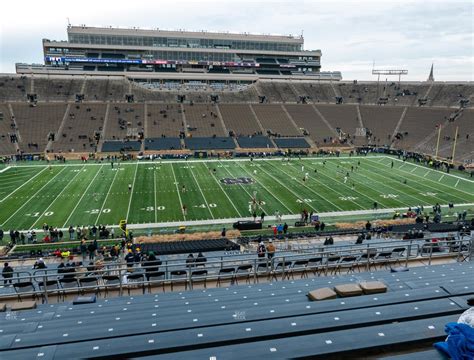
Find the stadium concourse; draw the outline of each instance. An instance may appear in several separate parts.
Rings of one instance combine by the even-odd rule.
[[[328,359],[354,358],[441,359],[446,357],[432,345],[446,339],[445,325],[456,321],[472,305],[474,180],[471,164],[473,158],[472,83],[391,83],[296,80],[268,79],[260,68],[261,77],[248,82],[172,81],[115,76],[13,75],[0,77],[0,156],[0,224],[2,240],[11,241],[3,258],[0,303],[0,359],[147,358],[207,359],[258,358],[305,358]],[[147,235],[185,224],[184,234],[169,234],[166,241],[137,241],[136,234]],[[193,226],[218,228],[217,234],[186,234]],[[364,222],[336,228],[336,221],[354,217]],[[127,221],[127,228],[118,226],[119,220]]]

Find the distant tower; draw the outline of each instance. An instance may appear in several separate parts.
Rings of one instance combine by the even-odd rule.
[[[433,68],[433,64],[432,64],[429,76],[427,80],[429,82],[434,82]]]

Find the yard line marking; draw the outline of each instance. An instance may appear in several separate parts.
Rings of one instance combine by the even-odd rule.
[[[472,183],[474,183],[474,180],[472,180],[452,174],[448,174],[449,177],[454,177],[458,179],[466,181]],[[412,165],[416,167],[425,168],[426,170],[426,167],[424,167],[415,163],[414,163],[410,165]],[[386,157],[386,158],[395,160],[399,162],[402,162],[402,160],[395,158],[391,158],[387,156]],[[399,170],[401,168],[400,166]]]
[[[84,165],[73,177],[63,188],[59,194],[55,196],[53,200],[51,201],[49,205],[42,213],[38,218],[39,219],[35,220],[29,229],[30,231],[36,223],[41,220],[41,219],[58,199],[59,199],[62,194],[68,187],[76,178],[77,176],[81,174],[81,173],[84,168]]]
[[[178,184],[176,176],[174,170],[173,163],[170,163],[174,180],[175,185],[179,200],[182,213],[182,215],[184,219],[185,222],[186,220],[186,216],[183,212],[183,205],[180,193],[178,186]]]
[[[126,219],[128,223],[128,220],[131,204],[134,192],[135,186],[134,188],[136,177],[136,176],[138,168],[138,161],[135,170],[134,176],[132,184],[132,188],[129,201],[126,218]]]
[[[371,201],[376,202],[383,204],[379,199],[375,199],[368,195],[351,188],[348,184],[344,184],[342,181],[337,179],[337,174],[337,170],[333,170],[336,174],[334,178],[329,176],[329,175],[322,172],[321,173],[317,173],[318,175],[322,175],[330,179],[330,180],[339,182],[342,185],[348,188],[353,192],[357,193],[361,196],[371,200]],[[370,187],[363,182],[358,181],[356,185],[361,185],[365,187],[370,188]],[[369,180],[370,181],[372,181],[372,179],[360,173],[356,174],[359,175]],[[398,203],[404,204],[403,202],[397,199],[395,199]],[[307,167],[311,169],[317,169],[310,166]],[[343,196],[345,195],[339,194]],[[358,203],[356,204],[360,206]],[[355,175],[355,173],[352,174]]]
[[[398,168],[399,170],[406,165],[406,163],[404,163]]]
[[[104,167],[102,166],[91,181],[85,190],[73,209],[70,213],[63,226],[64,228],[67,225],[72,215],[75,211],[81,202],[85,195],[96,178],[102,169]]]
[[[112,181],[109,187],[108,191],[101,207],[96,219],[95,224],[97,224],[104,208],[109,195],[119,171],[117,166],[117,170],[116,170]],[[120,166],[120,164],[117,165]]]
[[[425,178],[430,172],[431,171],[427,171],[423,177]]]
[[[291,213],[292,213],[292,210],[285,205],[280,199],[279,197],[278,197],[274,194],[261,182],[257,183],[262,187],[281,204]],[[240,164],[239,163],[239,167],[243,169],[245,172],[251,176],[253,175],[244,167]]]
[[[459,184],[460,180],[458,179],[455,185],[456,188],[458,184]]]
[[[19,187],[12,192],[0,201],[0,203],[7,199],[8,198],[12,195],[17,191],[34,179],[42,173],[48,168],[46,167],[37,174],[24,183]]]
[[[304,203],[306,203],[303,198],[302,198],[295,192],[282,183],[281,181],[276,178],[264,169],[263,168],[263,167],[258,168],[263,171],[272,178],[279,183],[289,191],[294,194],[297,198],[298,200],[302,201],[302,205]],[[307,203],[308,206],[312,209],[317,212],[318,210],[315,209],[311,204]],[[338,207],[341,211],[342,209]]]
[[[22,206],[17,209],[7,220],[5,220],[1,226],[3,226],[12,218],[24,207],[39,193],[53,180],[67,168],[65,167],[61,170],[47,182],[36,192],[31,196],[29,196],[27,201],[24,202]]]
[[[216,181],[220,188],[227,198],[237,212],[240,218],[242,216],[238,209],[237,208],[234,203],[230,198],[226,192],[224,190],[222,186],[219,181],[218,181],[213,173],[214,172],[210,172],[212,173],[212,178]]]
[[[318,198],[320,198],[325,201],[329,203],[340,210],[342,210],[343,209],[329,200],[325,198],[320,195],[315,191],[309,187],[305,184],[301,184],[305,187],[318,196]],[[312,178],[325,187],[341,196],[342,196],[342,194],[331,188],[314,177]],[[364,208],[364,207],[352,200],[350,201],[362,208]],[[289,174],[284,171],[282,166],[281,171],[283,172],[287,175],[290,176]],[[313,169],[315,168],[312,168],[308,166],[309,168]],[[293,164],[289,165],[292,166],[293,166]],[[295,168],[296,170],[297,172],[297,168]]]
[[[250,198],[252,198],[252,196],[243,185],[239,183],[239,185],[242,189],[243,190],[245,191]],[[228,169],[227,167],[223,167],[225,170],[226,171],[228,172],[230,176],[234,176]],[[265,212],[264,207],[263,205],[259,205],[260,209],[261,209],[266,213],[268,213],[268,211],[266,211]],[[272,193],[271,195],[273,196]]]
[[[213,219],[215,219],[215,218],[208,203],[206,198],[205,197],[201,188],[196,178],[192,169],[193,168],[188,167],[188,169],[191,173],[198,187],[209,211]]]
[[[418,168],[415,167],[409,172],[412,173]]]
[[[401,195],[410,197],[417,200],[419,204],[428,205],[430,204],[424,199],[410,194],[409,194],[398,187],[394,187],[389,185],[388,184],[378,180],[375,180],[375,178],[370,178],[374,181],[393,190],[395,192]],[[379,171],[374,172],[374,173],[374,174],[383,178],[392,181],[396,181],[388,176],[384,175]],[[375,167],[378,171],[380,168],[376,166],[378,165],[373,165],[368,162],[366,164],[369,166]],[[418,191],[417,189],[416,189],[412,186],[405,184],[402,185],[408,187],[411,189]],[[435,196],[432,196],[432,197],[441,201],[442,202],[443,200]],[[397,201],[403,204],[408,204],[403,201],[399,200]],[[363,176],[367,178],[369,178],[365,175],[361,175]]]
[[[443,174],[438,181],[439,182],[443,179],[445,175]],[[459,180],[458,181],[459,183]]]
[[[423,185],[432,189],[433,190],[439,191],[438,185],[435,180],[430,180],[432,179],[426,177],[425,182]],[[472,197],[472,193],[467,192],[460,189],[456,189],[456,191],[462,192]],[[452,187],[443,183],[439,184],[447,188],[452,189]],[[412,174],[411,176],[417,177],[421,179],[423,179],[423,177],[416,174]],[[454,196],[463,201],[465,200],[465,199],[455,195]],[[369,159],[367,159],[367,163],[371,163],[374,162]],[[436,185],[432,186],[428,185],[428,183],[433,183]],[[459,177],[457,177],[458,179],[465,180],[467,180]],[[410,173],[406,171],[402,172],[409,174],[410,176]],[[396,160],[398,159],[393,159]],[[415,165],[417,164],[412,164]],[[374,166],[376,165],[371,165]]]
[[[155,222],[157,222],[157,199],[156,182],[156,167],[155,167],[153,172],[154,178],[154,208]]]

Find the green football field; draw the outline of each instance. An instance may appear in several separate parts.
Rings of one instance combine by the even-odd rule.
[[[314,158],[292,159],[288,162],[281,159],[251,160],[201,160],[197,161],[129,162],[112,167],[110,163],[97,164],[93,163],[80,164],[11,166],[0,170],[0,228],[24,230],[41,228],[43,223],[63,228],[70,226],[99,224],[116,225],[123,218],[130,224],[148,224],[143,227],[159,223],[176,222],[187,223],[194,220],[213,220],[217,223],[239,218],[248,218],[252,213],[252,197],[257,199],[256,211],[259,217],[262,211],[273,218],[276,211],[283,215],[299,214],[304,208],[317,214],[330,212],[343,213],[350,211],[371,211],[376,201],[379,209],[404,208],[422,205],[427,206],[452,202],[456,205],[474,203],[474,181],[458,173],[448,174],[408,162],[385,156],[367,157]],[[182,210],[184,205],[187,209],[185,215]],[[303,181],[306,173],[309,179]]]

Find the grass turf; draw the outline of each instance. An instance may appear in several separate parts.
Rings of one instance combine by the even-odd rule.
[[[474,204],[474,182],[461,174],[448,174],[408,162],[385,156],[319,158],[291,159],[290,163],[277,159],[258,160],[180,161],[156,163],[148,162],[131,162],[112,167],[110,163],[23,166],[13,166],[0,173],[0,227],[4,229],[38,229],[45,223],[62,228],[70,226],[99,224],[116,225],[122,219],[127,219],[129,224],[151,224],[182,221],[238,218],[252,216],[250,205],[254,192],[262,207],[257,209],[258,216],[263,211],[270,217],[278,210],[281,214],[298,214],[303,209],[317,213],[370,210],[376,201],[379,208],[405,208],[421,205],[430,206],[436,203]],[[251,184],[226,184],[220,180],[243,178],[252,178]],[[187,214],[183,216],[182,205],[187,206]],[[302,181],[305,173],[309,174],[308,181]],[[185,192],[180,191],[183,184],[187,187]],[[349,176],[345,184],[343,179],[348,172]]]

